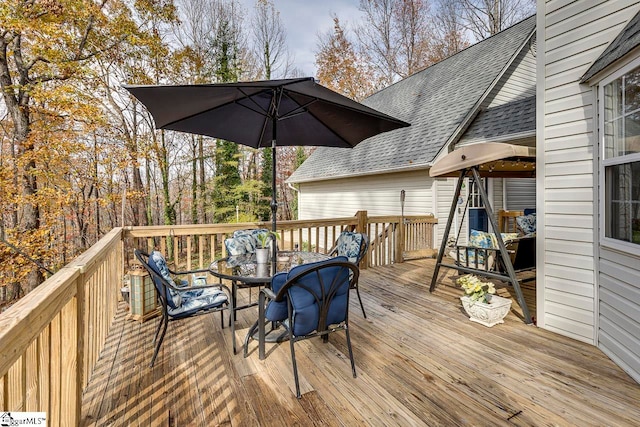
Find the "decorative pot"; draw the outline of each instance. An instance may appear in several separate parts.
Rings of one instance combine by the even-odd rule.
[[[470,320],[481,324],[491,328],[494,324],[504,323],[503,318],[507,315],[510,310],[512,300],[494,295],[492,296],[490,304],[479,301],[472,301],[470,297],[465,295],[460,298],[464,309],[470,317]]]
[[[269,255],[270,249],[268,248],[257,248],[256,251],[256,262],[259,264],[264,264],[268,263],[269,259]]]

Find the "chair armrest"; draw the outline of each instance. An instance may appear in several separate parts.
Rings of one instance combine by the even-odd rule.
[[[274,300],[275,300],[276,296],[276,294],[269,288],[262,288],[260,291],[260,293],[262,293],[266,295],[269,299]]]
[[[174,275],[180,276],[182,275],[186,275],[196,273],[207,273],[210,271],[207,269],[199,269],[184,271],[174,271],[169,269],[169,272]]]

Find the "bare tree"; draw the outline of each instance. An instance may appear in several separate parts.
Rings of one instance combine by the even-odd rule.
[[[399,79],[404,78],[422,69],[431,64],[429,56],[432,33],[429,17],[429,3],[425,0],[361,0],[359,8],[364,14],[364,21],[354,29],[359,43],[360,53],[368,56],[377,74],[387,85]]]
[[[393,22],[394,6],[397,0],[361,0],[359,8],[365,15],[365,22],[355,28],[355,32],[362,52],[366,54],[369,58],[378,75],[380,75],[385,86],[391,83],[397,79],[396,67],[396,58],[398,48],[393,39]]]
[[[535,1],[531,0],[459,0],[460,13],[463,20],[465,29],[471,32],[478,42],[479,41],[497,33],[523,19],[535,13]]]
[[[274,77],[287,77],[292,67],[292,59],[287,48],[286,39],[286,33],[279,14],[271,0],[257,0],[252,21],[253,45],[253,52],[260,69],[260,77],[268,80]]]
[[[459,12],[459,5],[457,2],[448,0],[438,0],[437,7],[432,16],[433,39],[431,53],[431,61],[435,63],[444,59],[452,55],[469,46],[469,40],[465,34],[465,30]]]
[[[431,44],[432,31],[429,24],[429,7],[426,0],[402,0],[397,2],[394,15],[394,25],[396,41],[399,48],[396,62],[396,72],[400,77],[404,78],[430,65],[429,55]]]
[[[340,24],[338,17],[334,15],[334,30],[318,37],[318,49],[316,53],[317,77],[321,84],[352,99],[359,101],[368,96],[379,88],[374,84],[375,80],[369,64],[355,52],[353,45],[345,31]]]

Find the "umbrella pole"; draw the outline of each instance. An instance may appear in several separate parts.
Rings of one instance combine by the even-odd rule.
[[[278,207],[277,204],[276,194],[277,190],[276,185],[276,167],[277,163],[276,154],[276,136],[277,118],[275,112],[272,117],[272,187],[272,199],[271,203],[272,221],[272,230],[275,234],[276,230],[276,216]],[[275,262],[277,257],[277,239],[274,238],[274,243],[272,246],[272,262],[276,263]]]
[[[272,231],[276,232],[276,217],[278,206],[277,207],[276,192],[277,191],[276,184],[276,142],[275,137],[272,141],[272,199],[271,203],[272,221]]]

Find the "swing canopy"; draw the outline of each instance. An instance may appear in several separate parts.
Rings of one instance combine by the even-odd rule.
[[[522,178],[535,177],[536,147],[523,146],[503,143],[478,143],[461,147],[445,155],[435,162],[430,170],[430,177],[459,177],[460,171],[477,166],[481,177],[518,177]]]

